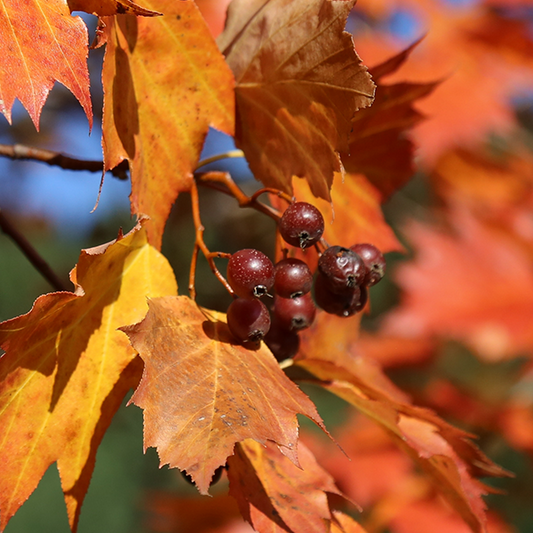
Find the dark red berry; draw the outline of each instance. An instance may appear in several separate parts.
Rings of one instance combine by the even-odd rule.
[[[313,276],[308,266],[305,262],[295,258],[287,258],[278,262],[275,267],[274,290],[278,296],[285,298],[290,298],[300,296],[311,291],[313,280]]]
[[[285,329],[293,331],[298,331],[306,328],[310,326],[314,320],[316,312],[316,308],[310,294],[308,293],[302,296],[294,298],[283,298],[276,295],[274,299],[274,304],[273,313],[280,326]]]
[[[330,288],[329,281],[323,274],[319,273],[315,281],[314,289],[314,293],[316,304],[326,312],[332,314],[343,317],[349,317],[363,310],[368,298],[368,292],[365,286],[356,286],[341,293],[333,292]]]
[[[266,294],[272,288],[274,281],[274,267],[272,262],[266,255],[259,251],[254,249],[243,249],[233,254],[228,261],[227,274],[228,283],[235,292],[236,295],[242,298],[248,298],[260,297]]]
[[[318,271],[324,275],[327,280],[330,290],[333,292],[343,293],[346,289],[352,289],[363,284],[367,273],[365,264],[360,256],[350,249],[339,246],[332,246],[323,252],[318,261]]]
[[[269,311],[262,301],[255,299],[248,299],[236,298],[230,305],[227,312],[227,323],[231,332],[239,341],[246,342],[253,342],[261,340],[269,330],[271,321]]]
[[[324,230],[324,220],[322,215],[318,209],[311,204],[304,202],[296,202],[288,207],[283,214],[279,222],[279,228],[282,238],[289,244],[299,247],[303,249],[313,245],[320,240]]]
[[[367,271],[364,284],[369,287],[374,285],[380,281],[383,277],[386,269],[386,262],[384,257],[380,250],[372,244],[366,243],[361,243],[350,247],[350,249],[359,255],[365,264]]]
[[[282,361],[286,359],[294,357],[298,353],[300,341],[298,333],[293,330],[288,330],[280,326],[274,314],[272,321],[271,328],[263,340],[278,361]]]

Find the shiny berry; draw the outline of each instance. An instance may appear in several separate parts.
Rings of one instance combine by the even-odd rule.
[[[246,342],[255,342],[260,340],[266,335],[269,330],[271,321],[269,312],[266,306],[258,299],[250,299],[236,298],[230,305],[227,312],[227,324],[231,332],[239,341]]]
[[[290,298],[300,296],[311,291],[313,280],[313,276],[308,266],[305,262],[295,258],[287,258],[278,262],[275,266],[274,290],[277,295],[284,298]]]
[[[287,243],[303,249],[313,245],[320,240],[324,230],[324,220],[322,215],[316,207],[306,202],[296,202],[288,207],[283,214],[279,222],[279,230],[282,237]]]
[[[242,298],[248,298],[260,297],[266,294],[272,288],[274,281],[274,267],[272,262],[266,255],[259,251],[254,249],[243,249],[233,254],[228,261],[227,274],[228,283],[234,291],[236,295]]]
[[[305,295],[293,298],[283,298],[276,295],[274,299],[274,304],[273,313],[280,326],[285,329],[292,331],[298,331],[307,328],[313,323],[316,312],[316,308],[310,294],[308,293]]]

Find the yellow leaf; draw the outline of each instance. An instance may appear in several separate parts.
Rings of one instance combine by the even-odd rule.
[[[177,289],[172,270],[166,260],[147,243],[146,230],[139,225],[127,235],[105,246],[83,251],[71,277],[76,286],[76,292],[57,292],[39,297],[29,313],[0,324],[0,345],[6,352],[0,359],[0,457],[4,458],[0,480],[0,531],[29,496],[50,464],[57,461],[71,527],[76,528],[82,502],[88,487],[98,446],[115,412],[128,390],[138,383],[142,366],[126,336],[116,329],[124,324],[140,321],[147,311],[146,297],[177,293]]]
[[[209,125],[233,135],[234,110],[233,77],[196,6],[193,1],[151,0],[143,3],[148,8],[163,12],[164,17],[146,18],[129,15],[105,19],[107,47],[103,70],[104,99],[103,138],[105,169],[112,169],[124,159],[129,161],[132,178],[131,208],[133,213],[147,215],[151,218],[147,226],[149,241],[159,249],[166,220],[179,192],[188,191],[197,164]]]

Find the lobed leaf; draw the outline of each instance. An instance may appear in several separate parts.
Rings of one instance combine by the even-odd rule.
[[[218,43],[235,75],[237,112],[236,143],[244,152],[254,175],[267,186],[291,192],[293,175],[307,178],[313,195],[328,200],[334,172],[343,172],[337,151],[346,150],[353,115],[359,109],[372,103],[375,88],[368,73],[354,50],[351,36],[343,31],[347,17],[354,4],[354,0],[233,0],[229,7],[225,30],[218,38]]]
[[[37,130],[39,126],[40,115],[47,97],[55,82],[59,82],[69,89],[79,101],[92,128],[92,108],[89,87],[89,78],[87,66],[88,46],[88,37],[86,25],[80,17],[71,17],[65,0],[0,0],[0,56],[2,63],[0,70],[0,111],[10,123],[12,106],[17,97],[27,110]]]
[[[288,531],[302,533],[328,533],[332,524],[332,515],[326,493],[342,495],[329,474],[319,466],[310,450],[300,442],[298,446],[298,452],[301,468],[297,467],[272,444],[264,446],[250,439],[236,445],[235,455],[228,459],[228,475],[230,482],[230,494],[236,498],[243,516],[257,532]]]
[[[165,16],[154,18],[138,18],[130,15],[106,20],[105,36],[107,44],[102,77],[104,89],[103,140],[105,169],[109,170],[125,159],[129,161],[132,181],[131,206],[132,212],[146,214],[151,218],[148,228],[149,240],[156,248],[160,247],[165,224],[171,208],[179,193],[189,189],[209,125],[233,135],[234,114],[233,77],[209,32],[208,28],[193,1],[152,0],[144,2],[147,8],[163,12]]]
[[[225,464],[236,443],[251,438],[262,444],[272,440],[290,460],[298,464],[297,452],[298,430],[296,415],[300,413],[312,419],[323,428],[322,421],[310,399],[291,381],[287,378],[268,349],[263,345],[256,349],[249,349],[235,343],[220,313],[203,311],[189,297],[167,297],[149,300],[149,313],[141,323],[123,328],[145,363],[142,379],[131,401],[144,410],[144,447],[157,447],[161,462],[188,472],[202,494],[207,494],[213,473],[218,466]]]
[[[417,101],[431,94],[439,82],[429,83],[399,83],[387,85],[383,82],[383,78],[394,73],[403,65],[420,41],[417,41],[406,49],[368,70],[377,86],[375,100],[370,108],[360,110],[353,118],[348,150],[340,154],[343,164],[348,172],[364,174],[381,194],[381,201],[385,200],[411,178],[415,171],[413,160],[415,148],[407,133],[425,118],[414,106]]]
[[[322,212],[325,222],[324,238],[331,246],[336,244],[348,247],[354,244],[366,242],[371,243],[378,247],[382,252],[403,251],[403,247],[396,237],[392,229],[385,220],[380,203],[381,197],[379,191],[364,175],[347,173],[343,176],[339,173],[335,173],[331,194],[331,203],[319,198],[314,199],[311,192],[303,180],[294,180],[294,193],[297,200],[312,203]]]
[[[530,246],[525,246],[509,234],[482,222],[462,209],[458,209],[450,214],[457,231],[452,233],[436,227],[411,224],[407,231],[408,236],[417,252],[414,260],[398,269],[397,278],[403,294],[400,306],[386,316],[385,325],[388,332],[402,332],[408,335],[435,335],[449,337],[464,342],[485,359],[494,361],[528,351],[533,347],[533,334],[529,318],[533,312],[533,277],[531,265]]]
[[[363,375],[358,375],[356,367],[346,368],[334,363],[322,360],[302,359],[296,364],[321,380],[321,386],[355,406],[358,410],[373,419],[386,429],[394,439],[427,473],[441,492],[475,533],[481,533],[485,531],[486,520],[485,507],[482,496],[491,490],[475,478],[481,476],[500,476],[508,474],[489,460],[481,451],[468,440],[471,435],[448,424],[439,418],[431,411],[413,406],[387,394],[382,388],[375,387],[372,381]]]
[[[0,531],[33,491],[50,464],[57,461],[71,528],[76,529],[81,506],[90,481],[97,449],[105,431],[128,390],[138,384],[142,367],[126,336],[116,329],[121,325],[142,319],[147,310],[146,297],[177,293],[176,283],[168,262],[148,244],[145,229],[139,225],[128,234],[102,247],[82,251],[78,264],[70,275],[77,291],[51,293],[38,298],[29,313],[0,324],[0,345],[6,352],[0,359],[0,457],[4,458],[0,480]]]

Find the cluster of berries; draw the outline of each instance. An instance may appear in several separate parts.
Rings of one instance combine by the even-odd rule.
[[[242,342],[253,342],[263,339],[277,358],[281,360],[295,355],[299,346],[298,332],[310,326],[314,320],[316,312],[315,303],[326,312],[347,318],[364,309],[368,296],[368,288],[382,279],[385,269],[385,260],[380,251],[372,244],[357,244],[351,247],[330,246],[319,257],[316,279],[305,261],[294,258],[284,258],[275,265],[266,255],[256,249],[243,249],[230,256],[227,269],[227,279],[236,296],[227,311],[227,323],[233,335]],[[279,232],[287,244],[304,249],[315,244],[321,239],[324,229],[324,220],[318,208],[305,202],[295,202],[288,207],[279,222]],[[260,298],[273,290],[274,296],[270,311]],[[310,294],[314,285],[314,300]]]

